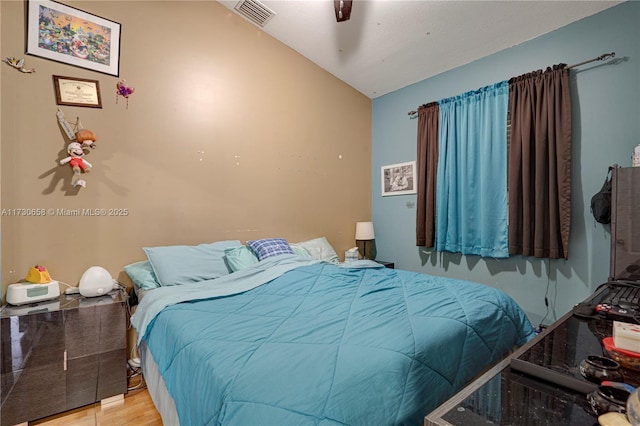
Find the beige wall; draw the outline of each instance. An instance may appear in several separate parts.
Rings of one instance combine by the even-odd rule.
[[[293,242],[325,235],[340,254],[354,243],[355,221],[371,219],[371,100],[213,1],[63,2],[69,5],[123,24],[119,76],[136,89],[127,106],[121,98],[116,105],[115,85],[119,78],[24,54],[25,3],[5,0],[1,4],[1,56],[25,57],[27,67],[36,67],[36,74],[23,74],[2,63],[1,86],[1,124],[2,246],[2,288],[25,277],[28,268],[37,263],[46,265],[54,278],[75,285],[86,267],[100,265],[122,280],[122,266],[144,258],[143,246],[202,243],[225,239],[248,239],[281,235]],[[69,120],[79,116],[84,126],[98,133],[98,146],[85,157],[94,167],[86,177],[87,188],[71,189],[71,168],[57,164],[66,154],[67,141],[56,120],[56,105],[52,74],[99,80],[104,108],[61,107]],[[19,217],[8,215],[7,210],[20,208],[63,209],[128,209],[126,217],[66,217],[48,214],[44,217]]]

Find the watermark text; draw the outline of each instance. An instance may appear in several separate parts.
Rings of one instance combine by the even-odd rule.
[[[17,217],[94,217],[92,216],[101,217],[107,216],[114,217],[124,217],[130,214],[129,208],[79,208],[75,209],[55,208],[4,208],[0,210],[0,215],[4,217],[10,216]]]

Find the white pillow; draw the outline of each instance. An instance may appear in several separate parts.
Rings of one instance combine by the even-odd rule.
[[[336,252],[324,235],[323,237],[318,238],[306,241],[291,244],[292,247],[296,246],[303,248],[314,258],[318,260],[322,260],[334,263],[339,263],[339,258]]]

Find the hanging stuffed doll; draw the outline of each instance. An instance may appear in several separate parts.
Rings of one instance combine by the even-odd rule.
[[[69,156],[61,160],[59,164],[63,165],[69,163],[73,171],[74,175],[72,183],[73,187],[79,186],[86,187],[86,181],[81,178],[81,174],[90,172],[91,164],[83,158],[84,152],[80,143],[76,142],[73,142],[68,145],[67,151]]]
[[[79,143],[84,147],[89,147],[93,149],[96,147],[97,136],[94,132],[88,129],[80,129],[75,134],[75,140]]]
[[[83,148],[87,147],[96,148],[97,134],[91,130],[83,128],[83,127],[78,116],[75,123],[71,123],[66,120],[64,113],[59,107],[56,113],[59,123],[65,133],[71,142],[79,142]]]

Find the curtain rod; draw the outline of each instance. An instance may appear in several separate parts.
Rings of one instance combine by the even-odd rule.
[[[615,52],[610,52],[612,53],[603,54],[595,58],[578,63],[567,67],[568,69],[576,67],[589,63],[597,61],[601,61],[607,59],[615,57]]]
[[[609,53],[603,54],[595,58],[578,63],[567,67],[567,69],[569,69],[597,61],[600,61],[615,57],[615,52],[613,52]],[[418,112],[419,111],[416,110],[408,112],[409,117],[411,118],[415,118],[411,116],[415,116]]]

